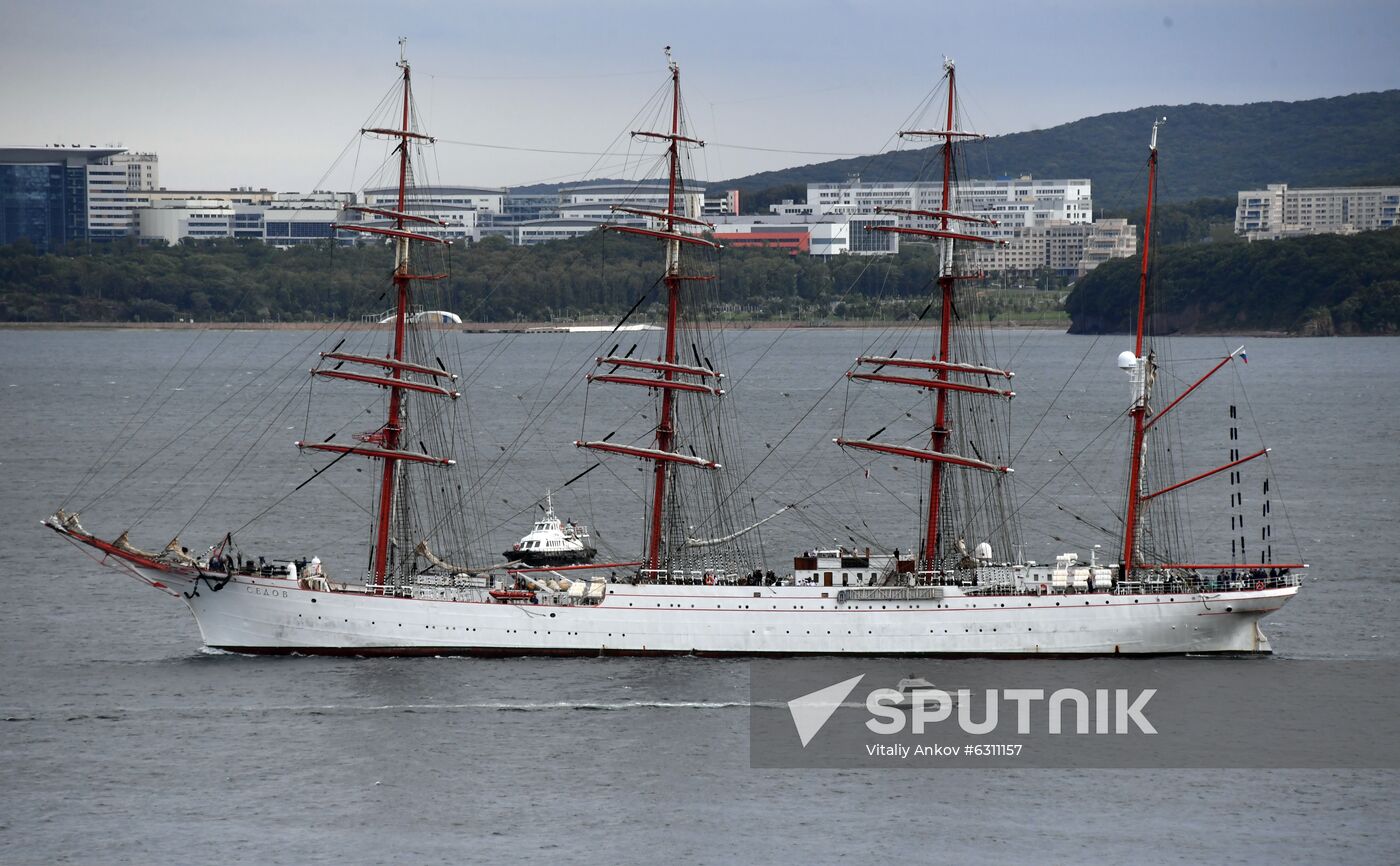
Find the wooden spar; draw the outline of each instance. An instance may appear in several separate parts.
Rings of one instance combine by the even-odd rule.
[[[950,128],[943,130],[914,130],[900,131],[898,135],[902,138],[929,137],[942,138],[946,140],[959,138],[974,139],[984,139],[986,135],[967,131],[954,130]],[[949,66],[951,72],[951,64]]]
[[[854,380],[871,381],[930,389],[950,390],[965,393],[1000,396],[1010,399],[1015,397],[1015,391],[972,385],[950,381],[945,378],[927,379],[887,375],[876,373],[863,373],[847,372],[847,377]],[[947,371],[940,369],[940,375]]]
[[[691,235],[687,235],[672,231],[660,231],[631,226],[610,224],[602,227],[607,230],[636,234],[674,242],[687,243],[718,249],[720,245],[713,241]]]
[[[634,131],[630,134],[634,137],[648,138],[652,139],[670,141],[673,147],[676,143],[685,143],[703,147],[704,141],[682,135],[675,131],[669,134],[651,131]]]
[[[998,376],[1009,379],[1015,376],[1014,372],[978,365],[950,362],[933,361],[914,358],[909,359],[878,356],[860,356],[858,363],[875,365],[936,370],[943,369],[952,372],[981,375]]]
[[[300,449],[316,450],[342,454],[350,454],[383,460],[387,466],[400,461],[436,464],[447,466],[455,465],[455,460],[406,450],[320,443],[310,443],[298,440],[295,445]]]
[[[616,367],[627,367],[660,371],[669,370],[679,374],[709,377],[724,378],[724,374],[706,368],[677,364],[667,364],[663,362],[612,356],[595,358],[597,366],[610,365]]]
[[[413,363],[372,356],[367,356],[333,351],[320,353],[320,357],[383,367],[387,369],[399,369],[408,372],[413,372],[440,378],[449,378],[454,380],[458,378],[457,374],[441,369]]]
[[[611,205],[610,210],[614,212],[626,213],[634,215],[704,227],[713,228],[713,224],[703,220],[689,217],[671,212],[662,212],[617,205]]]
[[[676,463],[695,466],[708,469],[720,469],[723,465],[703,458],[681,454],[673,451],[615,444],[604,441],[592,441],[576,440],[574,444],[579,447],[611,453],[633,456],[654,461],[659,465],[670,463]]]
[[[437,385],[398,378],[394,376],[384,377],[331,369],[311,369],[311,375],[376,385],[393,389],[404,389],[457,399],[461,393]],[[391,368],[396,375],[402,368]]]
[[[877,231],[959,241],[982,243],[1005,246],[1008,242],[1003,240],[956,232],[952,232],[945,229],[939,230],[931,230],[908,227],[877,225],[866,225],[866,231]],[[940,218],[946,223],[949,217],[945,216]]]
[[[610,374],[591,374],[586,377],[588,381],[595,381],[608,382],[653,388],[678,390],[687,392],[711,394],[715,396],[721,396],[725,393],[722,389],[712,386],[669,379],[662,379],[635,377]]]
[[[1144,429],[1149,429],[1170,411],[1201,385],[1235,357],[1243,353],[1245,347],[1241,346],[1221,360],[1210,370],[1189,387],[1166,407],[1155,415],[1145,423]]]
[[[370,128],[362,128],[360,133],[377,135],[435,142],[434,138],[425,134],[413,132],[407,129],[408,122],[404,121],[404,129]],[[405,73],[404,79],[407,80],[407,66],[404,64]],[[406,60],[400,62],[406,64]]]
[[[932,219],[943,219],[967,222],[995,227],[999,225],[999,221],[940,210],[936,211],[898,208],[881,206],[874,209],[877,214],[898,214],[916,216],[921,216]]]
[[[366,206],[351,205],[345,207],[344,210],[372,214],[392,219],[401,219],[408,221],[417,222],[440,226],[448,225],[444,220],[411,214],[403,212]]]
[[[393,229],[354,224],[333,224],[332,228],[387,236],[399,240],[412,240],[445,245],[451,245],[451,240],[414,232],[408,231],[403,228],[404,218],[401,216],[397,218],[397,227]]]
[[[850,447],[899,456],[931,463],[937,466],[947,464],[993,472],[1009,473],[1013,471],[1010,467],[996,465],[988,462],[941,452],[909,448],[864,440],[837,438],[832,441],[842,447]]]
[[[1246,456],[1230,462],[1211,470],[1202,473],[1149,494],[1144,494],[1139,498],[1143,502],[1212,476],[1267,454],[1271,449],[1265,448]]]

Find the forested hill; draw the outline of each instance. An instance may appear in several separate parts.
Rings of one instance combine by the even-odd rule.
[[[1400,228],[1348,236],[1325,235],[1249,243],[1164,246],[1157,254],[1152,305],[1156,332],[1278,331],[1311,335],[1400,333]],[[1105,263],[1080,280],[1064,304],[1072,320],[1071,333],[1124,333],[1130,329],[1137,304],[1139,262],[1135,259],[1121,259]]]
[[[1234,197],[1237,191],[1281,182],[1296,186],[1359,185],[1400,181],[1396,142],[1400,140],[1400,89],[1296,102],[1266,102],[1241,105],[1157,105],[1092,117],[1048,129],[1004,135],[966,145],[967,171],[978,178],[1028,174],[1042,178],[1091,178],[1096,209],[1124,210],[1140,206],[1146,153],[1153,119],[1168,117],[1159,142],[1163,172],[1159,195],[1168,202],[1210,197]],[[739,188],[746,213],[765,209],[767,203],[785,197],[802,199],[808,182],[835,182],[857,173],[864,181],[906,181],[924,176],[930,149],[915,149],[869,157],[845,159],[767,172],[709,184],[716,189]]]

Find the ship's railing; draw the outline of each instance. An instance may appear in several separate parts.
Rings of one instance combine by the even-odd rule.
[[[755,576],[753,572],[732,572],[709,569],[690,570],[652,569],[643,568],[639,572],[642,582],[669,585],[750,585]]]
[[[412,598],[415,588],[411,585],[396,585],[386,584],[380,585],[369,582],[365,582],[363,590],[366,595],[376,595],[389,597]]]
[[[975,569],[944,571],[922,570],[897,577],[913,578],[912,585],[900,579],[879,589],[958,587],[966,594],[1031,595],[1078,595],[1107,594],[1124,595],[1247,591],[1299,587],[1302,581],[1301,574],[1286,569],[1267,571],[1258,569],[1220,572],[1139,572],[1132,581],[1114,580],[1112,587],[1094,586],[1057,585],[1047,577],[1037,581],[1029,581],[1023,574],[1019,585],[1016,567],[1011,566],[983,566]]]
[[[1134,580],[1114,582],[1113,593],[1123,595],[1150,594],[1159,593],[1257,591],[1301,586],[1302,576],[1283,569],[1282,573],[1271,573],[1262,570],[1185,574],[1149,574]]]
[[[974,568],[949,570],[932,570],[924,569],[913,572],[914,584],[920,586],[953,586],[1009,589],[1015,585],[1019,568],[1011,565],[981,565]]]

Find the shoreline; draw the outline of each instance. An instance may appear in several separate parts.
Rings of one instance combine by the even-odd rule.
[[[0,330],[56,331],[61,330],[237,330],[241,331],[274,330],[314,330],[331,327],[341,330],[365,331],[389,328],[378,323],[313,321],[299,322],[212,322],[0,322]],[[611,329],[610,323],[492,322],[464,322],[430,326],[470,333],[529,333],[546,334],[567,333],[571,327],[587,328],[589,332],[597,333]],[[883,328],[913,324],[907,321],[885,320],[820,322],[773,320],[774,321],[713,323],[711,327],[720,326],[733,331],[749,330]],[[986,326],[995,329],[1018,330],[1034,329],[1049,330],[1066,330],[1070,323],[1066,320],[1061,322],[1027,321],[992,322]]]
[[[388,328],[377,323],[308,321],[304,322],[0,322],[0,331],[28,331],[167,330],[306,331],[332,327],[338,330],[365,331]],[[470,333],[533,334],[543,335],[567,333],[569,327],[588,327],[593,334],[609,328],[606,324],[530,322],[499,323],[483,322],[462,322],[438,327]],[[807,330],[874,329],[912,325],[909,321],[886,320],[814,322],[813,321],[776,321],[720,323],[730,331],[801,329]],[[1075,336],[1106,336],[1115,332],[1071,334],[1069,322],[1021,321],[989,322],[986,327],[996,330],[1051,330]],[[1269,330],[1213,330],[1179,333],[1170,336],[1191,337],[1229,336],[1233,337],[1274,338],[1316,336]],[[1387,336],[1383,335],[1353,335],[1358,336]]]

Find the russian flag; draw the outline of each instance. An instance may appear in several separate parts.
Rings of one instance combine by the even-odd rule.
[[[1247,364],[1248,362],[1247,358],[1247,354],[1243,351],[1240,352],[1240,357],[1243,362]]]

